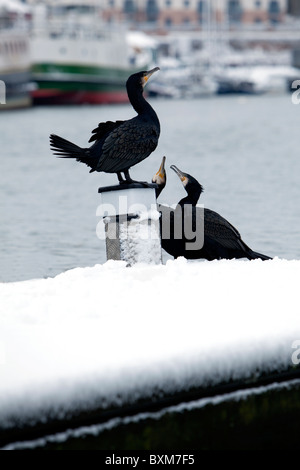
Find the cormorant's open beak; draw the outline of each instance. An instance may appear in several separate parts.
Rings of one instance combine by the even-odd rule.
[[[162,159],[162,161],[159,169],[157,173],[155,174],[162,179],[166,178],[165,177],[165,163],[166,159],[165,155]]]
[[[188,181],[188,179],[185,173],[184,173],[180,170],[174,165],[171,165],[170,167],[178,176],[184,185],[186,185]]]
[[[161,69],[158,67],[156,67],[146,72],[145,73],[142,79],[142,86],[144,87],[148,81],[152,74]]]

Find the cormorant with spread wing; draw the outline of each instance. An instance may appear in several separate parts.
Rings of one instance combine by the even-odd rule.
[[[138,114],[134,118],[123,121],[120,120],[115,122],[109,121],[101,123],[92,131],[92,135],[89,142],[94,142],[90,148],[82,148],[71,142],[54,134],[50,134],[50,145],[55,155],[64,158],[76,158],[76,160],[84,163],[91,168],[90,172],[99,171],[97,172],[117,173],[118,177],[120,183],[125,182],[120,172],[124,173],[126,182],[132,182],[129,173],[129,168],[140,162],[146,158],[154,151],[157,146],[160,133],[160,123],[155,111],[145,99],[143,95],[143,89],[150,76],[160,68],[156,67],[149,71],[144,71],[131,75],[127,80],[126,85],[129,101]]]
[[[191,210],[186,217],[178,218],[178,223],[189,224],[195,234],[197,227],[201,227],[203,231],[202,237],[203,243],[202,247],[198,249],[187,249],[187,243],[193,243],[193,239],[188,239],[185,235],[186,231],[184,226],[177,232],[182,234],[180,238],[175,238],[175,228],[176,218],[173,208],[159,204],[158,209],[161,213],[161,229],[162,236],[161,243],[164,250],[175,258],[182,256],[188,259],[199,259],[203,258],[208,260],[241,258],[269,260],[272,258],[262,254],[255,252],[244,243],[237,229],[219,214],[207,208],[196,207],[198,201],[203,189],[202,185],[192,176],[179,170],[174,164],[171,167],[179,177],[182,182],[187,193],[186,197],[179,201],[177,208],[183,209],[187,206],[191,206]],[[157,197],[166,185],[165,157],[164,157],[160,168],[151,180],[159,186],[156,191]],[[170,229],[162,225],[170,223]],[[164,237],[163,233],[169,233],[169,237]],[[196,219],[200,220],[200,225],[197,226]]]

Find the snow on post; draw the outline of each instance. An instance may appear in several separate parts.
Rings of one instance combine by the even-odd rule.
[[[157,210],[155,192],[156,184],[148,184],[134,183],[108,187],[98,189],[101,196],[101,203],[96,214],[102,216],[105,227],[105,235],[107,260],[119,260],[126,261],[127,265],[131,266],[137,263],[156,264],[161,264],[162,260],[159,219],[160,216]]]

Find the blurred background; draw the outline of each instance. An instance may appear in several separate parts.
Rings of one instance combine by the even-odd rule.
[[[146,88],[147,97],[159,116],[162,130],[158,148],[148,159],[132,169],[132,178],[150,181],[159,166],[163,155],[167,157],[167,186],[159,200],[173,205],[183,197],[184,191],[179,180],[168,168],[172,163],[196,177],[206,189],[199,202],[223,215],[239,230],[244,240],[255,251],[288,259],[299,259],[300,203],[298,134],[299,130],[298,81],[300,77],[300,2],[295,0],[100,0],[33,1],[0,0],[0,153],[0,282],[51,276],[70,268],[105,262],[105,242],[96,237],[96,210],[99,203],[98,187],[117,183],[115,176],[99,173],[90,175],[87,167],[76,162],[54,159],[49,147],[49,133],[57,134],[86,147],[92,131],[101,121],[131,118],[135,114],[127,98],[125,83],[130,73],[159,66],[161,70],[151,78]]]

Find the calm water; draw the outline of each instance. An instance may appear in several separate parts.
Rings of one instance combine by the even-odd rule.
[[[163,155],[167,156],[167,169],[172,164],[193,175],[203,184],[205,191],[200,201],[207,207],[220,213],[239,229],[245,242],[257,251],[287,259],[300,259],[300,159],[299,140],[300,106],[292,104],[290,94],[253,97],[219,97],[185,101],[151,100],[161,120],[162,132],[158,148],[149,158],[131,170],[131,177],[149,181],[158,168]],[[1,154],[0,159],[0,281],[13,281],[52,276],[71,268],[106,262],[105,242],[96,237],[96,226],[100,219],[95,215],[99,202],[98,187],[117,183],[116,175],[89,174],[87,166],[74,161],[54,158],[49,148],[49,133],[56,133],[85,147],[92,130],[100,121],[131,118],[135,113],[129,105],[112,106],[44,107],[0,113]],[[167,186],[160,198],[160,202],[176,203],[185,193],[177,176],[169,169]]]

